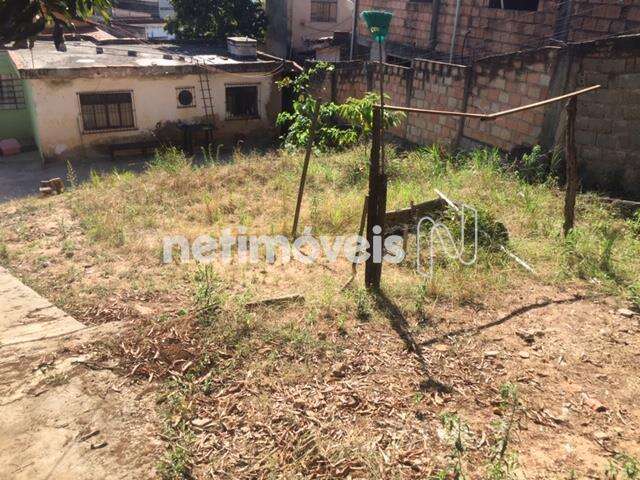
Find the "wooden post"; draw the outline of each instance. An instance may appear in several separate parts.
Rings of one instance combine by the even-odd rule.
[[[387,182],[386,175],[381,172],[381,148],[382,144],[381,131],[382,113],[380,107],[374,107],[373,118],[372,143],[370,159],[369,188],[367,215],[367,231],[366,236],[368,243],[368,249],[369,257],[365,266],[365,284],[368,289],[375,290],[380,290],[382,267],[382,262],[374,263],[374,237],[382,238],[382,232],[374,233],[374,227],[384,228],[386,208],[386,198]]]
[[[577,193],[579,186],[579,179],[577,153],[575,138],[575,125],[577,109],[577,97],[573,96],[569,101],[567,105],[566,154],[566,193],[564,211],[564,224],[563,229],[565,238],[573,228],[575,220],[575,206]]]
[[[298,194],[292,232],[292,237],[296,238],[302,200],[305,186],[309,163],[315,138],[321,102],[317,99],[312,118],[312,122],[310,127],[309,136],[306,148],[305,156]]]

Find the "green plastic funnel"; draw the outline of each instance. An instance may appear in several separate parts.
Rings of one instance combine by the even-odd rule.
[[[369,30],[375,41],[382,44],[388,34],[390,24],[393,14],[389,12],[381,11],[364,11],[361,15],[365,21]]]

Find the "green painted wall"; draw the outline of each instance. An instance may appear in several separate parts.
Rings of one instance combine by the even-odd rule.
[[[29,140],[33,139],[32,126],[28,105],[26,102],[24,108],[17,110],[8,110],[0,109],[0,139],[9,138],[15,138],[23,140]],[[0,74],[5,75],[19,76],[7,52],[0,51]]]

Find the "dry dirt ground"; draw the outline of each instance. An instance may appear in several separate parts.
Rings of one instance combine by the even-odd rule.
[[[408,319],[383,298],[379,306],[387,321],[358,323],[336,329],[329,310],[315,332],[318,338],[338,346],[336,353],[328,351],[311,360],[284,352],[287,361],[262,368],[257,364],[213,380],[209,392],[195,395],[188,419],[194,426],[195,475],[201,478],[265,478],[268,464],[303,464],[304,477],[363,478],[426,478],[448,462],[439,417],[444,412],[456,412],[469,423],[472,432],[467,453],[469,464],[484,463],[492,434],[491,422],[501,418],[498,389],[505,381],[518,385],[523,405],[510,448],[518,453],[521,478],[537,479],[560,478],[604,478],[607,465],[617,452],[640,457],[640,382],[639,378],[640,318],[619,315],[617,300],[573,288],[562,290],[532,284],[499,300],[499,307],[443,307],[432,310],[426,319]],[[179,328],[172,335],[156,339],[161,358],[137,358],[123,364],[137,367],[138,385],[129,385],[126,368],[116,375],[99,363],[93,371],[90,363],[82,364],[82,347],[56,344],[53,355],[21,354],[19,362],[4,363],[3,388],[12,391],[2,410],[11,430],[22,434],[2,437],[2,450],[27,452],[11,456],[12,478],[67,478],[37,474],[49,471],[75,472],[70,478],[152,478],[149,459],[160,437],[139,414],[152,412],[156,385],[145,380],[166,359],[165,368],[171,364],[171,349],[184,334]],[[279,318],[294,318],[304,314],[303,307],[276,308]],[[279,352],[277,346],[266,344],[255,356],[264,359]],[[28,459],[35,460],[42,470],[30,470]],[[99,429],[100,434],[83,441],[83,436]],[[184,363],[197,357],[182,354]],[[66,375],[67,381],[57,381],[57,375]],[[105,449],[91,449],[105,441]]]
[[[152,418],[153,406],[144,388],[130,383],[102,367],[94,369],[90,353],[84,351],[84,344],[117,333],[120,325],[113,323],[96,328],[88,328],[66,315],[12,277],[0,266],[0,356],[0,479],[47,479],[146,478],[152,476],[157,446]]]

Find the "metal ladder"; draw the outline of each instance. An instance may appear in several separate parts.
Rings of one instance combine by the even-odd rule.
[[[202,60],[202,62],[196,59],[196,64],[198,67],[198,74],[205,117],[205,122],[213,125],[214,119],[213,100],[210,85],[208,71],[206,67],[206,60]]]

